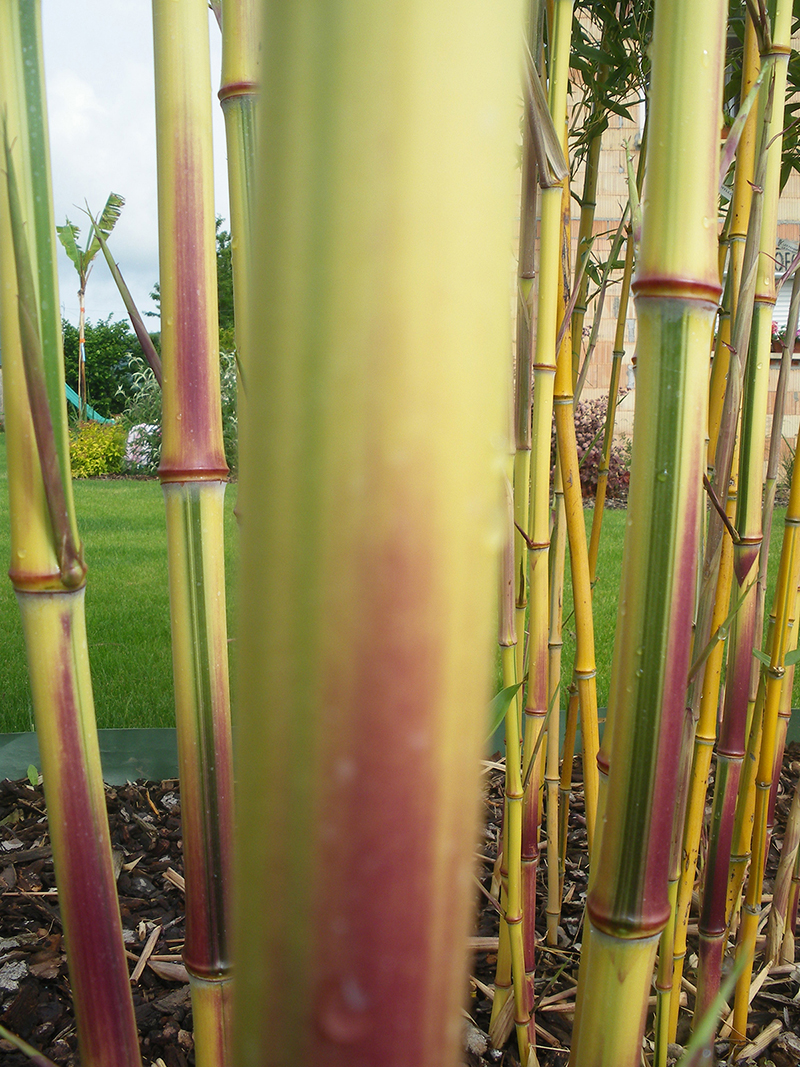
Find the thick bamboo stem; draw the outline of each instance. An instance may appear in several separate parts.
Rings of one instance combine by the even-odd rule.
[[[237,713],[246,743],[237,751],[236,1067],[325,1063],[327,1067],[450,1067],[459,1060],[467,933],[473,903],[472,856],[479,807],[478,772],[491,670],[488,652],[496,602],[497,553],[504,539],[500,476],[507,458],[503,378],[511,348],[507,260],[515,198],[511,146],[517,119],[519,27],[516,4],[415,0],[393,5],[347,0],[265,5],[251,328],[266,354],[248,369],[246,421],[241,449],[242,574]]]
[[[571,1061],[573,1067],[639,1064],[647,998],[657,943],[670,915],[667,882],[679,765],[678,745],[685,714],[684,688],[689,666],[691,624],[695,599],[694,574],[700,537],[699,489],[705,454],[705,393],[709,353],[719,291],[715,236],[716,132],[724,59],[724,3],[664,2],[655,8],[648,173],[640,257],[635,290],[639,323],[638,395],[619,620],[608,706],[612,727],[604,826],[587,903],[586,959],[582,959]],[[610,1017],[616,1021],[612,1034],[602,1021]]]

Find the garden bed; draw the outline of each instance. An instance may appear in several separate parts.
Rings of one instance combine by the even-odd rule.
[[[118,883],[125,939],[134,978],[133,993],[145,1067],[192,1067],[194,1060],[188,979],[180,957],[184,933],[183,871],[179,789],[177,779],[106,787],[113,848],[120,867]],[[78,1067],[77,1042],[42,790],[24,781],[0,781],[0,1023],[29,1041],[62,1067]],[[537,1053],[541,1067],[566,1067],[570,1040],[588,870],[582,795],[578,776],[570,810],[569,849],[559,945],[554,949],[539,945],[536,981],[538,1042]],[[498,931],[497,905],[487,897],[499,835],[503,782],[501,763],[487,765],[486,822],[479,847],[481,892],[476,895],[476,919],[469,991],[466,1006],[464,1064],[475,1067],[518,1064],[513,1040],[502,1050],[490,1049],[487,1040]],[[769,1031],[772,1041],[757,1061],[763,1066],[794,1067],[800,1062],[800,968],[796,964],[775,970],[754,1000],[749,1037]],[[770,893],[792,791],[800,770],[800,745],[791,744],[786,753],[764,893]],[[27,1058],[0,1040],[3,1067],[27,1067]],[[539,929],[544,930],[545,864],[539,870]],[[685,1040],[689,1017],[684,1012],[678,1040]],[[696,976],[687,968],[686,981],[691,988]],[[690,952],[696,952],[696,932],[690,936]],[[728,1052],[724,1043],[717,1048],[721,1056]]]

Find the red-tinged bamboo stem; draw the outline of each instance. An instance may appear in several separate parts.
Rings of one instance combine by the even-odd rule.
[[[734,593],[741,603],[732,623],[724,705],[717,749],[717,762],[708,857],[699,925],[700,937],[698,992],[695,1019],[701,1018],[718,993],[728,920],[728,886],[729,864],[733,846],[735,813],[748,729],[748,707],[751,692],[757,606],[755,583],[761,542],[761,502],[769,359],[762,356],[765,341],[768,347],[775,287],[772,279],[772,298],[763,268],[753,271],[758,261],[751,251],[757,238],[763,251],[770,232],[774,235],[777,201],[772,202],[770,176],[775,180],[774,164],[780,160],[767,146],[774,108],[781,110],[770,88],[763,112],[762,146],[756,175],[760,181],[751,201],[751,226],[746,245],[742,286],[735,318],[733,355],[729,383],[737,378],[735,366],[744,347],[743,336],[749,313],[749,296],[743,290],[756,289],[742,406],[736,524],[739,539],[734,546]],[[731,392],[726,393],[723,420],[728,409],[731,419],[735,410],[727,407]],[[719,462],[716,474],[726,465]]]
[[[559,786],[559,868],[560,897],[563,893],[563,887],[568,835],[568,821],[575,747],[578,717],[578,691],[574,678],[567,690],[569,696],[564,739],[561,756],[561,770]]]
[[[716,129],[722,81],[726,5],[663,1],[655,10],[648,171],[639,267],[634,285],[639,323],[637,409],[618,627],[609,700],[611,734],[608,787],[596,869],[590,886],[571,1060],[572,1067],[627,1067],[640,1061],[647,1000],[658,939],[671,914],[667,892],[670,841],[677,796],[680,738],[684,717],[701,516],[699,494],[704,458],[708,359],[719,291],[715,231],[718,160]],[[603,1022],[614,1019],[613,1032]]]
[[[88,1067],[141,1067],[113,868],[91,688],[84,611],[85,564],[74,512],[68,450],[47,123],[42,72],[41,18],[39,4],[0,4],[0,106],[5,156],[0,172],[0,344],[2,348],[11,533],[10,576],[20,605],[45,786],[50,831],[82,1062]]]
[[[673,948],[673,972],[669,1034],[674,1041],[677,1029],[680,989],[686,950],[690,907],[694,888],[701,835],[704,818],[709,774],[715,741],[719,688],[725,649],[724,641],[718,640],[705,663],[694,743],[694,754],[687,798],[681,872],[676,905],[676,921]],[[723,625],[727,617],[733,562],[733,548],[731,538],[727,536],[722,541],[714,609],[711,619],[711,633],[717,633]]]
[[[458,1061],[478,803],[479,754],[484,740],[499,549],[504,537],[499,479],[506,457],[503,377],[510,349],[507,273],[515,179],[509,152],[516,125],[518,28],[515,5],[429,0],[383,5],[354,0],[328,5],[301,0],[291,5],[266,3],[253,259],[252,331],[268,356],[249,367],[241,458],[242,574],[237,712],[245,744],[237,752],[236,1067],[325,1063],[327,1067],[449,1067]]]
[[[166,506],[174,678],[186,878],[187,921],[184,959],[193,987],[196,1056],[199,1065],[221,1066],[229,1062],[231,964],[229,903],[232,861],[233,782],[224,577],[223,505],[226,472],[221,421],[211,126],[211,104],[207,8],[200,0],[180,4],[153,0],[155,55],[163,379],[162,453],[159,470]]]

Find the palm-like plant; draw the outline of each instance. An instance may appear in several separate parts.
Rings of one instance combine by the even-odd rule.
[[[85,292],[88,279],[95,258],[101,247],[98,229],[105,240],[110,235],[119,218],[125,202],[121,195],[111,192],[100,216],[90,227],[85,246],[81,249],[78,243],[81,229],[67,218],[64,225],[56,227],[59,238],[79,277],[79,379],[80,417],[83,419],[87,401],[86,390],[85,355]]]

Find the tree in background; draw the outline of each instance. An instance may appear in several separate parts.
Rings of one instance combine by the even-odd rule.
[[[90,228],[85,248],[81,250],[78,245],[80,229],[67,218],[65,225],[56,227],[59,238],[79,276],[79,359],[77,392],[80,398],[82,418],[87,401],[86,362],[85,355],[85,290],[94,259],[101,246],[93,224]],[[119,194],[111,193],[97,225],[104,237],[108,237],[115,226],[125,202]],[[92,394],[93,401],[97,398]]]
[[[140,344],[125,320],[114,321],[112,316],[94,323],[86,319],[84,327],[85,340],[92,357],[85,366],[85,389],[91,399],[92,406],[102,415],[109,417],[121,413],[134,392],[132,375],[130,367],[132,361],[144,358]],[[78,392],[80,366],[80,327],[63,319],[63,340],[66,382]]]

